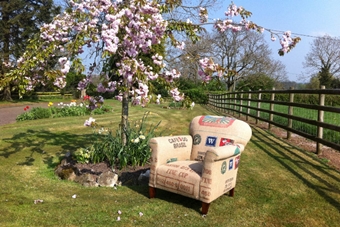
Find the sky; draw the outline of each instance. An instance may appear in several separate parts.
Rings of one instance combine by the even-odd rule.
[[[292,51],[282,57],[277,54],[277,50],[281,47],[278,38],[275,42],[271,42],[269,33],[265,31],[265,37],[272,51],[274,59],[280,60],[286,67],[287,75],[290,81],[303,82],[309,82],[305,80],[301,80],[301,74],[308,76],[307,71],[303,67],[303,63],[308,52],[310,51],[311,45],[315,37],[327,34],[333,37],[340,38],[340,0],[254,0],[233,0],[235,5],[240,6],[253,13],[250,20],[263,27],[269,29],[283,31],[289,30],[294,33],[302,39]],[[220,0],[223,6],[217,11],[209,11],[209,18],[218,18],[222,19],[225,12],[231,1],[227,0]]]

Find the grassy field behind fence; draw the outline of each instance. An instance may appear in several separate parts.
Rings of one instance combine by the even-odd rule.
[[[297,107],[294,107],[293,111],[293,115],[296,116],[311,120],[318,120],[318,111],[316,110],[309,109]],[[294,120],[293,119],[292,128],[309,134],[317,137],[317,126]],[[340,144],[340,132],[333,130],[328,129],[324,129],[323,137],[324,139],[335,143]],[[340,124],[340,114],[331,112],[324,111],[324,122],[329,124],[338,125]],[[275,113],[276,112],[288,114],[288,106],[276,104],[275,103],[274,108]],[[279,124],[287,126],[288,124],[288,119],[280,116],[274,115],[273,121]],[[270,110],[270,104],[266,103],[261,103],[261,109]],[[269,120],[269,113],[264,112],[260,112],[260,117]],[[257,111],[253,109],[250,109],[250,115],[257,116]],[[242,110],[243,113],[247,113],[248,108],[243,107]],[[253,107],[257,107],[257,103],[253,102],[252,101],[251,106]],[[241,109],[237,106],[236,109],[238,111]],[[228,107],[233,109],[233,106]]]
[[[89,143],[92,133],[91,129],[83,127],[84,120],[89,117],[66,117],[68,118],[49,119],[22,122],[0,126],[0,226],[170,226],[301,226],[339,226],[340,214],[340,173],[328,166],[311,153],[304,152],[260,129],[253,127],[253,137],[241,157],[237,184],[234,197],[223,196],[212,202],[207,218],[200,217],[201,202],[160,190],[155,199],[148,199],[148,186],[122,186],[115,190],[111,188],[85,188],[75,183],[59,180],[54,174],[54,168],[59,162],[59,158],[68,151],[72,151]],[[164,135],[187,134],[190,120],[195,116],[203,114],[214,114],[202,106],[196,106],[193,111],[185,110],[167,109],[151,104],[148,108],[134,107],[130,109],[130,120],[140,120],[145,110],[153,112],[149,119],[155,122],[162,121],[160,130],[165,130]],[[120,103],[112,102],[115,112],[96,116],[96,121],[99,125],[116,127],[120,120]],[[122,211],[121,220],[117,222],[118,210]],[[34,204],[35,199],[43,199],[44,203]],[[78,198],[71,198],[75,193]],[[140,218],[139,212],[144,213]]]

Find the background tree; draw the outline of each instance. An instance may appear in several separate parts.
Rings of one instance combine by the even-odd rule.
[[[72,97],[79,97],[80,90],[79,92],[78,88],[77,90],[79,82],[86,78],[86,75],[77,73],[73,71],[70,71],[66,76],[66,80],[67,84],[66,85],[61,91],[61,93],[70,93],[74,96]]]
[[[60,12],[60,7],[55,6],[52,0],[7,0],[5,1],[0,1],[0,62],[3,64],[0,64],[0,94],[4,100],[11,100],[11,92],[15,87],[15,83],[10,83],[9,80],[6,80],[5,75],[13,65],[12,62],[15,62],[21,55],[27,44],[28,39],[32,38],[33,35],[39,32],[40,26],[44,23],[48,23],[52,20],[54,16]]]
[[[232,90],[237,81],[241,81],[251,74],[253,79],[257,76],[267,75],[262,78],[273,77],[273,81],[277,81],[281,76],[279,75],[285,75],[285,70],[283,64],[270,58],[271,52],[267,43],[264,39],[263,35],[253,31],[242,31],[236,32],[229,30],[222,33],[218,32],[214,33],[212,41],[213,49],[213,54],[212,58],[223,68],[223,78],[229,91]]]
[[[306,84],[305,88],[308,89],[319,89],[320,87],[320,81],[317,75],[316,75],[312,77],[311,76],[309,83]]]
[[[271,77],[265,74],[264,74],[258,73],[260,74],[255,74],[249,75],[238,82],[237,85],[236,89],[239,90],[247,91],[252,90],[250,91],[265,90],[270,90],[274,87],[276,88],[275,83],[276,85],[276,81]]]
[[[200,17],[198,13],[201,7],[202,8],[209,9],[209,11],[213,11],[215,9],[219,9],[223,0],[200,0],[196,1],[188,0],[161,0],[159,1],[163,3],[167,2],[167,4],[171,4],[171,10],[167,11],[168,12],[164,14],[164,18],[169,21],[187,21],[189,18],[192,22],[196,23],[200,23]]]
[[[311,48],[305,57],[304,66],[309,72],[310,75],[314,75],[317,73],[321,85],[325,85],[327,89],[330,88],[333,80],[340,76],[340,51],[339,53],[340,45],[340,38],[330,37],[329,35],[325,35],[325,36],[314,39],[311,44]]]
[[[197,85],[203,81],[199,78],[198,74],[199,68],[200,70],[199,60],[205,57],[209,57],[213,55],[211,40],[208,33],[204,33],[200,35],[200,40],[196,42],[191,42],[193,41],[187,39],[185,42],[185,46],[183,50],[179,50],[174,48],[169,48],[167,52],[167,64],[171,67],[178,69],[181,73],[181,77],[191,80]]]

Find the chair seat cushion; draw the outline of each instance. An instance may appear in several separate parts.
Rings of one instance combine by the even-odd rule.
[[[199,190],[202,173],[203,162],[198,161],[177,161],[159,166],[156,170],[156,188],[160,188],[169,191],[189,197],[199,199]]]

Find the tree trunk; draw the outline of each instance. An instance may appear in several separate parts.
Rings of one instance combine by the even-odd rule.
[[[6,101],[12,101],[10,86],[7,86],[4,88],[3,95],[2,99]]]
[[[122,107],[121,122],[120,126],[121,132],[122,145],[126,145],[127,139],[127,134],[126,134],[128,126],[128,111],[129,99],[128,101],[129,96],[127,91],[123,93]]]

